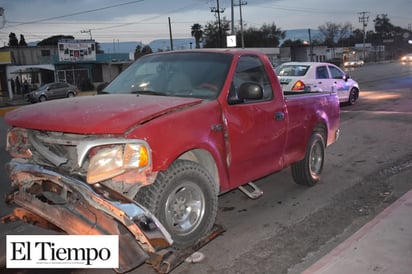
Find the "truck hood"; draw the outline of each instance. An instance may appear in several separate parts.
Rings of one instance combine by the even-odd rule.
[[[6,114],[5,119],[6,123],[11,126],[41,130],[86,134],[122,134],[132,127],[143,123],[170,112],[198,104],[203,101],[201,99],[143,95],[120,94],[114,95],[82,96],[39,103],[19,108]]]

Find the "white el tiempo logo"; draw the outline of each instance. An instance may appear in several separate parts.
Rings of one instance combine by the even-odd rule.
[[[6,235],[6,267],[9,268],[119,268],[119,240],[118,235]]]

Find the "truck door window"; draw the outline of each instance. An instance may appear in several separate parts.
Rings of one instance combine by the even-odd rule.
[[[237,92],[239,88],[242,84],[246,82],[250,82],[255,83],[261,86],[263,91],[263,99],[258,101],[265,101],[273,99],[273,93],[271,85],[263,64],[259,58],[255,56],[243,56],[239,58],[239,59],[234,76],[233,77],[231,87],[229,92],[229,96],[231,104],[233,104],[233,99],[237,97]],[[242,101],[238,101],[235,103],[247,103]],[[248,101],[249,104],[252,101]]]

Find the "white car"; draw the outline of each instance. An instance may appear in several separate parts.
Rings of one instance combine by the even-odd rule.
[[[362,66],[364,65],[364,61],[362,60],[352,60],[344,62],[344,67],[357,67]]]
[[[401,61],[404,62],[412,62],[412,53],[408,54],[407,54],[401,57]]]
[[[278,78],[284,92],[336,92],[341,103],[346,103],[350,105],[353,105],[359,97],[359,85],[337,66],[330,63],[312,62],[288,62],[282,64],[275,69]]]

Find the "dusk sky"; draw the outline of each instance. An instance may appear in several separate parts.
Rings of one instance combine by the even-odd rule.
[[[217,0],[181,0],[177,1],[155,0],[141,0],[135,1],[125,0],[0,0],[0,6],[5,10],[0,19],[0,46],[7,45],[9,32],[14,32],[18,38],[23,34],[27,42],[39,41],[54,35],[71,35],[78,39],[89,39],[90,35],[98,42],[123,42],[132,41],[148,43],[156,39],[169,38],[169,23],[168,18],[170,18],[173,38],[191,38],[190,30],[192,25],[196,23],[203,25],[216,20],[215,13],[211,13],[211,8],[217,8]],[[344,0],[243,0],[242,11],[242,17],[246,28],[251,27],[259,28],[263,24],[274,24],[282,30],[311,28],[316,29],[327,22],[342,23],[351,23],[353,27],[362,29],[362,25],[359,21],[360,13],[364,11],[369,18],[367,29],[373,30],[373,21],[377,15],[386,14],[392,24],[405,28],[411,28],[412,20],[412,0]],[[219,7],[225,11],[220,15],[231,21],[231,0],[219,0]],[[234,11],[235,28],[239,26],[239,6],[235,6]],[[239,4],[239,0],[233,0],[235,4]]]

